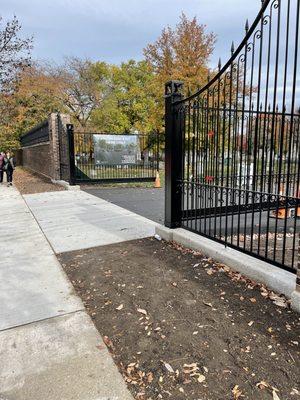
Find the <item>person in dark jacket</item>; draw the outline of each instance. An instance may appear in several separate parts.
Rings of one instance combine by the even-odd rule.
[[[7,151],[6,155],[4,158],[4,170],[6,171],[7,179],[8,186],[12,186],[13,174],[15,167],[15,161],[13,155],[9,152],[11,151]]]
[[[4,171],[3,173],[4,169],[3,171],[4,165],[4,160],[5,156],[4,152],[0,152],[0,185],[3,181],[3,175]]]

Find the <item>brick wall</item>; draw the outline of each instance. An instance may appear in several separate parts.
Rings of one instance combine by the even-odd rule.
[[[63,140],[66,135],[66,124],[70,123],[70,119],[69,115],[53,113],[49,116],[48,120],[34,128],[29,132],[23,136],[21,140],[24,144],[22,148],[22,165],[26,168],[54,180],[67,179],[62,176],[62,166],[66,164],[65,160],[61,160],[63,154],[67,154],[68,150],[64,140]],[[40,130],[42,126],[43,131]]]
[[[49,178],[53,178],[52,173],[52,163],[50,149],[50,142],[45,143],[27,147],[23,148],[22,151],[23,166],[33,171],[45,176]]]

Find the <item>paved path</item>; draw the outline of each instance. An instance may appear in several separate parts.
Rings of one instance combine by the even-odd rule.
[[[106,347],[61,268],[50,245],[22,197],[16,189],[0,186],[0,216],[1,220],[0,239],[1,248],[0,269],[0,399],[10,400],[133,400]],[[102,202],[82,192],[56,192],[51,194],[27,196],[26,199],[32,206],[56,251],[73,248],[80,248],[83,244],[87,246],[107,243],[109,237],[113,242],[124,240],[127,234],[118,231],[116,227],[110,233],[108,221],[104,228],[96,214],[102,213],[102,221],[119,218],[128,231],[129,237],[152,233],[153,225],[143,230],[143,219],[118,209],[113,210]],[[88,240],[89,233],[93,236],[93,240]],[[128,224],[124,223],[127,214]],[[133,222],[140,227],[134,228]]]
[[[27,203],[33,213],[45,235],[48,239],[56,253],[60,253],[126,241],[153,236],[155,232],[155,223],[141,216],[96,197],[82,191],[66,191],[58,192],[44,193],[24,196]]]
[[[83,309],[83,306],[74,293],[71,285],[66,279],[58,261],[42,232],[20,194],[15,189],[1,186],[0,191],[0,218],[1,222],[0,237],[1,248],[0,267],[0,330],[6,329],[44,319],[50,318]]]
[[[143,188],[132,188],[92,188],[84,189],[86,192],[115,204],[147,218],[161,224],[164,224],[164,205],[165,189]]]

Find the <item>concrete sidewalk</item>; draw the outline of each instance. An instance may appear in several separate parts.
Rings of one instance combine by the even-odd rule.
[[[61,192],[52,192],[29,195],[24,195],[26,202],[34,215],[45,235],[51,244],[55,252],[59,253],[83,249],[153,236],[155,232],[156,223],[125,209],[82,191],[65,191]]]
[[[9,400],[114,400],[128,400],[132,398],[107,349],[64,273],[50,245],[17,189],[0,186],[0,217],[1,221],[0,236],[1,255],[0,262],[0,399]],[[68,240],[62,232],[74,232],[74,226],[66,226],[66,220],[61,217],[63,200],[59,201],[59,195],[63,197],[66,192],[57,192],[57,201],[51,203],[52,213],[61,224],[56,225],[62,239]],[[37,199],[37,207],[43,216],[46,212],[45,208],[39,206],[40,195],[36,195]],[[70,219],[72,221],[72,199],[63,205],[69,207]],[[63,249],[69,246],[60,246],[57,236],[56,248]],[[83,220],[80,228],[86,231]],[[34,196],[29,199],[34,203]],[[61,208],[55,207],[61,203]]]

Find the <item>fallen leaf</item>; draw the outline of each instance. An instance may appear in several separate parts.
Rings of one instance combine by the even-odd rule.
[[[286,301],[284,300],[286,299],[280,298],[279,298],[275,300],[274,303],[276,305],[282,308],[287,308],[288,306]]]
[[[236,385],[232,390],[232,392],[234,396],[234,400],[238,400],[240,396],[241,397],[242,395],[242,391],[240,390],[238,385]]]
[[[300,395],[300,393],[297,389],[293,388],[290,394],[293,396],[294,395]]]
[[[205,381],[206,379],[206,377],[204,375],[200,374],[199,373],[197,380],[200,384],[201,383]]]
[[[270,386],[269,384],[264,381],[261,381],[257,383],[256,386],[261,389],[269,388]]]
[[[165,367],[166,368],[168,372],[173,373],[174,373],[174,371],[172,367],[169,363],[163,362]]]
[[[248,324],[249,328],[250,327],[254,324],[254,321],[250,321]]]
[[[186,368],[191,369],[192,367],[192,369],[196,367],[197,367],[197,363],[194,363],[190,364],[184,364],[184,368]]]
[[[197,363],[194,363],[190,364],[184,364],[183,369],[184,373],[189,374],[195,373],[195,372],[200,369],[199,368],[197,365]]]
[[[104,336],[103,339],[104,342],[109,349],[113,351],[114,350],[114,346],[111,340],[106,336]]]
[[[122,310],[124,307],[124,305],[122,304],[115,309],[119,311]]]
[[[274,389],[272,393],[273,395],[273,400],[280,400],[280,399],[275,390]]]
[[[138,312],[144,314],[142,315],[147,315],[147,311],[143,309],[138,308],[137,310]]]
[[[147,379],[148,383],[151,383],[152,382],[154,378],[153,377],[153,373],[151,372],[150,371],[147,375]]]

